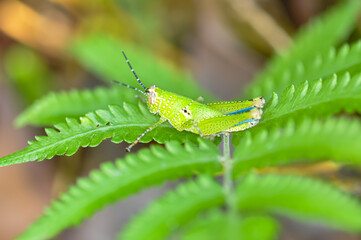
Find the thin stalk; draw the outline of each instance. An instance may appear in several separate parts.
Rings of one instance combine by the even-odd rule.
[[[223,150],[224,172],[224,176],[223,187],[225,195],[226,205],[230,216],[236,216],[237,214],[237,210],[236,197],[234,189],[232,177],[233,173],[233,163],[231,158],[230,149],[229,133],[225,133],[221,136],[223,136]]]

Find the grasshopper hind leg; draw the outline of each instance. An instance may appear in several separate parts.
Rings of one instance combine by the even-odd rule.
[[[198,123],[198,125],[202,131],[203,135],[210,135],[219,133],[224,132],[228,132],[241,131],[254,126],[257,124],[262,114],[262,109],[255,108],[245,112],[237,114],[227,115],[206,119]]]
[[[248,118],[236,124],[227,130],[226,132],[233,132],[247,130],[245,129],[251,128],[257,125],[259,122],[263,113],[264,112],[260,109],[255,109],[251,112],[249,120]]]

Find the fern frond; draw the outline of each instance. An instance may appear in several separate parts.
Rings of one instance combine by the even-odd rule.
[[[308,24],[301,28],[295,37],[294,42],[290,49],[286,52],[284,57],[288,59],[294,59],[294,61],[303,60],[313,56],[315,52],[323,52],[346,38],[350,31],[354,28],[361,5],[360,1],[356,0],[352,0],[350,1],[345,1],[332,8],[321,16],[312,21]]]
[[[311,221],[317,221],[340,229],[360,232],[361,228],[361,206],[360,202],[345,193],[326,183],[308,178],[292,176],[268,175],[264,176],[250,175],[243,180],[237,187],[239,209],[252,211],[253,210],[259,211],[261,209],[302,220]]]
[[[115,105],[113,104],[121,105],[125,102],[131,103],[135,103],[138,101],[135,96],[137,94],[133,91],[122,87],[115,86],[109,89],[103,87],[99,87],[92,90],[88,89],[84,90],[73,90],[69,92],[51,93],[44,97],[38,100],[22,113],[17,118],[15,122],[16,126],[20,127],[28,124],[40,126],[49,125],[61,122],[65,120],[65,118],[77,118],[84,115],[89,112],[95,111],[99,109],[107,109],[109,105]]]
[[[320,79],[311,83],[306,81],[296,87],[292,85],[285,90],[280,97],[275,92],[267,104],[261,121],[257,127],[250,131],[257,131],[267,126],[277,124],[281,124],[291,118],[295,119],[303,116],[314,117],[320,117],[325,118],[331,115],[344,111],[351,113],[361,113],[361,73],[352,76],[348,73],[344,73],[341,77],[334,75],[330,78],[324,80]],[[235,133],[234,143],[237,143],[239,138],[244,135],[241,133]]]
[[[227,240],[241,239],[254,240],[272,240],[277,238],[279,227],[277,221],[270,217],[259,215],[261,216],[244,216],[243,213],[241,219],[230,218],[226,213],[218,211],[212,211],[206,215],[198,217],[196,220],[190,223],[181,231],[183,236],[179,239],[186,240],[220,240],[218,239]]]
[[[124,231],[118,239],[131,240],[146,239],[148,240],[163,239],[178,227],[186,223],[196,217],[197,214],[202,211],[220,205],[224,202],[224,197],[222,189],[220,185],[212,179],[207,177],[202,177],[195,182],[188,182],[180,186],[174,191],[170,192],[163,197],[153,203],[146,209],[137,216],[125,227]]]
[[[253,132],[257,132],[270,125],[279,124],[279,125],[291,118],[296,119],[304,116],[313,117],[320,117],[325,118],[333,114],[339,113],[344,110],[349,113],[361,112],[361,105],[359,104],[361,101],[361,72],[352,76],[348,73],[344,73],[341,77],[334,75],[330,78],[324,80],[320,79],[310,84],[306,81],[296,87],[292,85],[286,89],[279,98],[278,94],[274,93],[272,97],[266,106],[262,119],[257,127],[249,131]],[[244,136],[244,132],[240,132],[238,133],[234,133],[233,144],[237,145],[242,137]]]
[[[294,118],[302,115],[322,117],[326,117],[344,110],[350,113],[357,112],[361,112],[361,73],[352,76],[348,73],[346,73],[340,77],[336,75],[328,79],[320,79],[310,84],[306,81],[295,88],[293,84],[283,92],[280,99],[275,92],[265,110],[263,117],[262,124],[265,124],[273,122],[278,122],[278,123],[284,119],[292,117]]]
[[[235,173],[239,173],[248,171],[252,168],[257,168],[282,164],[301,159],[309,159],[313,161],[332,160],[345,163],[359,164],[361,161],[361,152],[358,150],[361,145],[361,123],[357,120],[350,120],[342,119],[329,119],[324,121],[307,119],[296,125],[292,120],[288,121],[285,128],[277,127],[270,130],[265,129],[253,135],[250,133],[245,134],[241,140],[234,153],[234,169]]]
[[[29,146],[22,150],[7,156],[0,158],[0,166],[4,166],[19,163],[37,160],[49,159],[56,155],[72,155],[77,151],[79,147],[93,147],[99,145],[101,141],[110,137],[112,142],[118,143],[122,141],[131,142],[133,141],[150,126],[156,122],[158,117],[150,113],[148,109],[140,102],[138,106],[130,104],[124,103],[122,107],[118,106],[109,106],[109,110],[99,110],[80,118],[80,121],[73,119],[67,119],[65,123],[56,124],[54,128],[49,128],[45,129],[47,136],[35,137],[37,141],[30,141]],[[174,129],[169,123],[165,123],[145,135],[141,140],[143,142],[148,142],[152,139],[160,143],[172,140],[184,141],[189,140],[195,141],[197,135],[187,132],[180,132]]]
[[[126,157],[125,161],[121,158],[114,163],[108,162],[101,165],[101,170],[95,170],[90,173],[90,178],[85,178],[78,180],[77,185],[71,187],[68,192],[62,195],[59,201],[54,201],[49,209],[21,235],[18,239],[50,239],[64,229],[77,224],[85,218],[91,215],[96,211],[108,204],[125,197],[149,186],[161,183],[169,179],[175,179],[186,176],[190,176],[196,173],[212,173],[220,171],[222,167],[218,159],[220,154],[218,148],[208,141],[200,140],[200,146],[198,147],[187,142],[183,148],[178,142],[168,142],[165,149],[159,146],[152,146],[150,150],[146,149],[141,150],[137,155],[131,154]],[[201,187],[214,190],[212,183],[202,180]],[[217,195],[219,191],[215,188]]]
[[[107,80],[117,80],[135,86],[139,86],[123,57],[121,51],[124,50],[132,65],[143,83],[148,87],[155,85],[165,90],[178,93],[191,98],[196,98],[200,96],[207,98],[212,98],[210,94],[206,92],[195,82],[191,76],[180,71],[170,64],[156,57],[148,50],[110,37],[105,35],[95,35],[75,40],[71,46],[71,52],[73,56],[91,71],[95,73],[100,77]]]
[[[244,95],[253,97],[262,95],[268,98],[270,94],[274,91],[272,88],[277,86],[277,91],[282,91],[282,88],[275,85],[273,81],[281,82],[287,86],[294,82],[285,82],[292,80],[286,75],[291,75],[290,72],[295,72],[302,71],[304,63],[311,62],[320,57],[316,57],[328,51],[332,53],[329,49],[336,45],[338,42],[346,36],[355,23],[358,12],[360,8],[360,1],[354,0],[356,1],[346,1],[327,12],[321,17],[311,22],[302,29],[301,29],[296,37],[292,46],[281,55],[274,56],[272,60],[268,63],[264,71],[259,74],[249,86],[244,90]],[[312,80],[308,78],[300,78],[300,81]],[[322,59],[324,60],[328,58],[326,53]],[[278,78],[287,80],[279,81],[277,80]],[[323,76],[315,76],[314,79]],[[284,72],[288,72],[287,74],[283,75]],[[322,63],[321,60],[318,64]]]
[[[320,54],[317,51],[312,58],[307,61],[297,61],[294,65],[283,68],[282,71],[266,76],[261,81],[253,83],[253,88],[248,90],[249,96],[264,96],[267,98],[274,92],[278,93],[282,92],[285,88],[291,84],[296,85],[303,81],[307,80],[311,82],[316,79],[320,78],[324,78],[341,71],[346,70],[356,65],[361,63],[361,41],[360,41],[352,45],[345,44],[337,51],[333,48],[324,53]]]

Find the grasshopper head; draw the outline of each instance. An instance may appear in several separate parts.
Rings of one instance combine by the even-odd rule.
[[[153,86],[150,86],[150,88],[146,90],[146,92],[148,96],[148,101],[151,105],[156,103],[156,100],[158,96],[158,93],[156,91],[157,87],[155,85],[151,85]]]
[[[148,97],[148,106],[151,112],[154,113],[158,111],[159,109],[160,100],[159,96],[161,91],[157,86],[153,85],[145,91]]]

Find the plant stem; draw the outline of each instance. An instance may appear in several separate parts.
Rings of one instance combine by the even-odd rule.
[[[237,212],[237,207],[232,178],[233,172],[233,165],[230,153],[229,133],[225,133],[221,136],[223,136],[223,151],[224,173],[224,178],[223,185],[226,201],[226,205],[230,216],[236,216]]]

